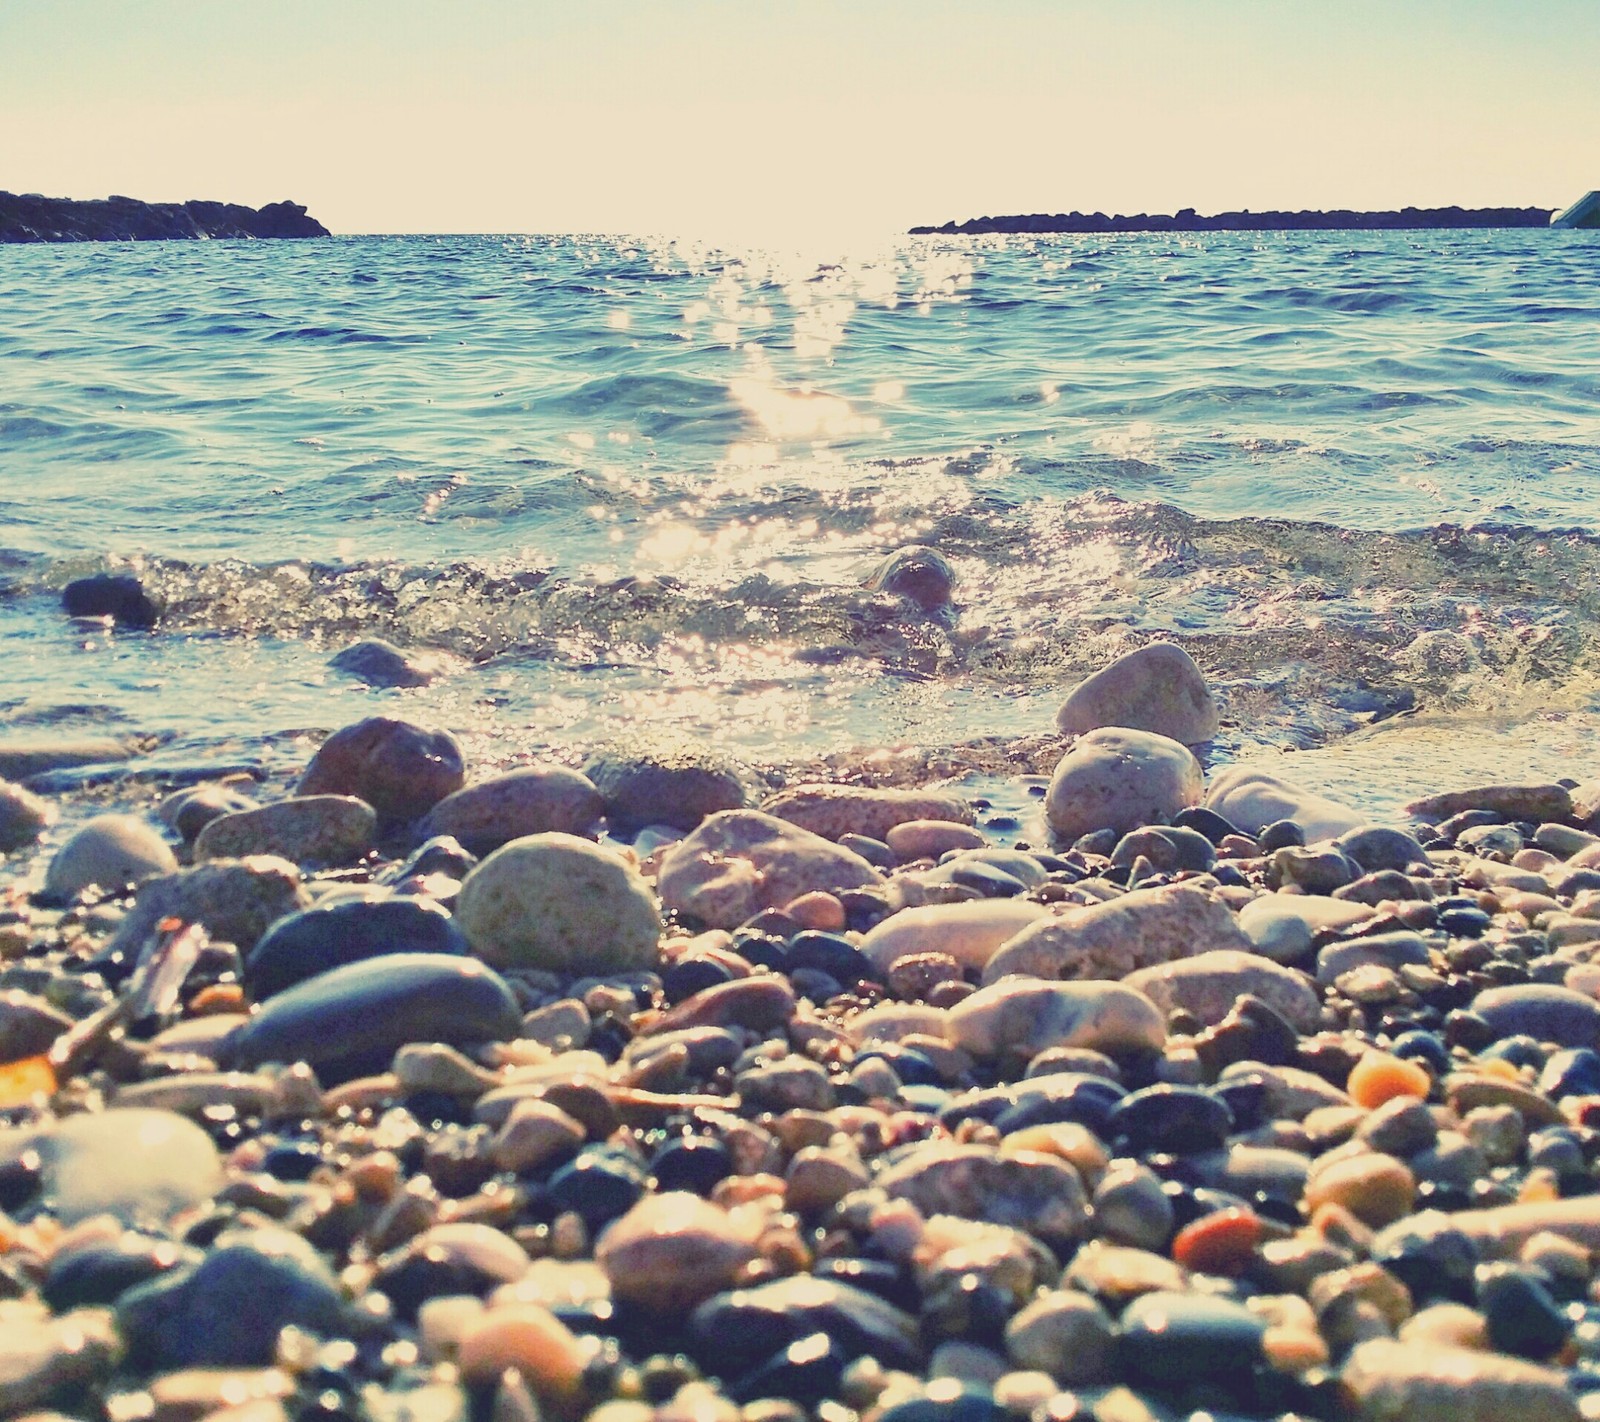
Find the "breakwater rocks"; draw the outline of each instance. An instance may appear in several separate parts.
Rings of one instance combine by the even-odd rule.
[[[292,239],[330,236],[329,231],[307,213],[305,206],[286,201],[268,204],[258,209],[237,204],[198,200],[176,203],[151,203],[117,195],[103,200],[76,200],[0,192],[0,243],[197,239]]]
[[[911,235],[1152,233],[1181,232],[1251,231],[1419,230],[1477,228],[1548,228],[1553,210],[1535,207],[1472,208],[1448,207],[1373,211],[1332,210],[1320,211],[1230,211],[1204,216],[1187,207],[1174,214],[1107,215],[1099,212],[1016,215],[970,219],[964,222],[910,228]]]
[[[1095,725],[1062,746],[1061,768],[1025,827],[946,786],[893,792],[840,783],[763,792],[716,753],[606,752],[604,792],[568,768],[477,775],[447,732],[377,719],[330,736],[295,791],[274,798],[241,781],[180,789],[156,808],[40,802],[15,815],[0,914],[0,1413],[281,1422],[340,1417],[642,1422],[1064,1422],[1068,1418],[1579,1419],[1600,1372],[1600,784],[1444,786],[1390,826],[1258,772],[1213,773],[1160,730]],[[1173,731],[1191,726],[1196,667],[1165,654],[1108,668],[1067,706],[1169,708]],[[671,807],[677,823],[637,823],[643,805]]]

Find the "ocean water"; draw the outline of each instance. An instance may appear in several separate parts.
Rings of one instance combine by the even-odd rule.
[[[293,761],[312,733],[379,711],[451,726],[480,761],[564,754],[643,733],[714,741],[771,766],[901,748],[907,762],[955,771],[984,763],[994,744],[1047,733],[1064,689],[1115,654],[1158,636],[1182,642],[1220,687],[1226,723],[1212,757],[1293,758],[1304,777],[1380,802],[1402,783],[1484,774],[1597,774],[1600,697],[1600,236],[1511,231],[906,239],[827,258],[616,238],[345,238],[309,243],[97,244],[0,249],[0,721],[13,735],[103,729],[142,734],[174,761],[243,755]],[[66,619],[60,587],[100,569],[137,572],[168,606],[154,633]],[[883,555],[910,542],[938,548],[960,575],[950,614],[933,617],[863,584]],[[450,672],[426,689],[373,689],[329,667],[330,655],[362,635],[444,653]]]

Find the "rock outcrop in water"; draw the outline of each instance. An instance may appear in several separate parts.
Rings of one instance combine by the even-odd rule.
[[[1174,215],[1142,213],[1130,216],[1080,212],[986,217],[909,229],[912,235],[942,234],[957,235],[1007,234],[1177,232],[1299,230],[1394,230],[1547,227],[1553,210],[1545,208],[1469,208],[1451,207],[1374,211],[1230,211],[1207,216],[1187,207]]]
[[[0,242],[41,242],[197,239],[250,239],[327,237],[331,234],[300,205],[285,200],[257,209],[237,204],[198,200],[176,203],[149,203],[123,196],[84,201],[0,192]]]

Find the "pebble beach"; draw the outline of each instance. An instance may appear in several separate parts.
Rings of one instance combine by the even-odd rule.
[[[1210,754],[1230,708],[1187,652],[1154,639],[1063,689],[1054,724],[1019,727],[982,783],[871,757],[810,777],[667,734],[566,758],[479,767],[448,731],[390,714],[352,720],[291,764],[137,772],[139,753],[46,734],[0,740],[0,1414],[95,1422],[521,1422],[1131,1422],[1177,1418],[1564,1422],[1600,1414],[1600,786],[1592,760],[1544,783],[1442,783],[1390,815]],[[915,614],[943,560],[911,548],[885,579]]]

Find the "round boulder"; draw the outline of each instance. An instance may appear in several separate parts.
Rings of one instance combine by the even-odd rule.
[[[297,795],[351,795],[366,801],[377,813],[382,830],[414,821],[465,783],[465,765],[460,747],[450,735],[391,718],[372,717],[338,730],[326,740],[313,758],[296,789]]]
[[[1183,744],[1166,736],[1134,729],[1102,728],[1083,735],[1057,765],[1045,799],[1046,816],[1054,833],[1065,841],[1108,827],[1120,835],[1145,825],[1168,823],[1177,812],[1200,801],[1204,776],[1199,762]]]
[[[613,830],[627,835],[652,824],[668,825],[689,832],[711,813],[745,807],[749,800],[749,774],[742,765],[721,753],[692,746],[677,746],[611,750],[593,755],[582,769],[602,797],[606,815]]]
[[[1060,734],[1079,735],[1104,727],[1120,727],[1152,732],[1191,746],[1212,739],[1220,727],[1216,703],[1202,673],[1187,652],[1172,643],[1154,643],[1127,653],[1078,684],[1057,712],[1056,725]]]
[[[910,600],[926,613],[948,606],[951,600],[956,579],[954,570],[948,561],[936,551],[922,545],[908,545],[890,554],[870,575],[867,584],[870,590],[885,592]]]
[[[434,805],[418,827],[419,839],[449,834],[472,854],[484,855],[519,838],[543,833],[584,834],[600,819],[605,807],[598,790],[585,776],[559,765],[543,765],[517,770],[459,790]]]
[[[477,954],[490,963],[579,974],[608,974],[649,968],[657,962],[661,923],[655,897],[641,875],[617,855],[573,835],[549,832],[516,839],[488,856],[464,880],[456,906],[456,920]]]

